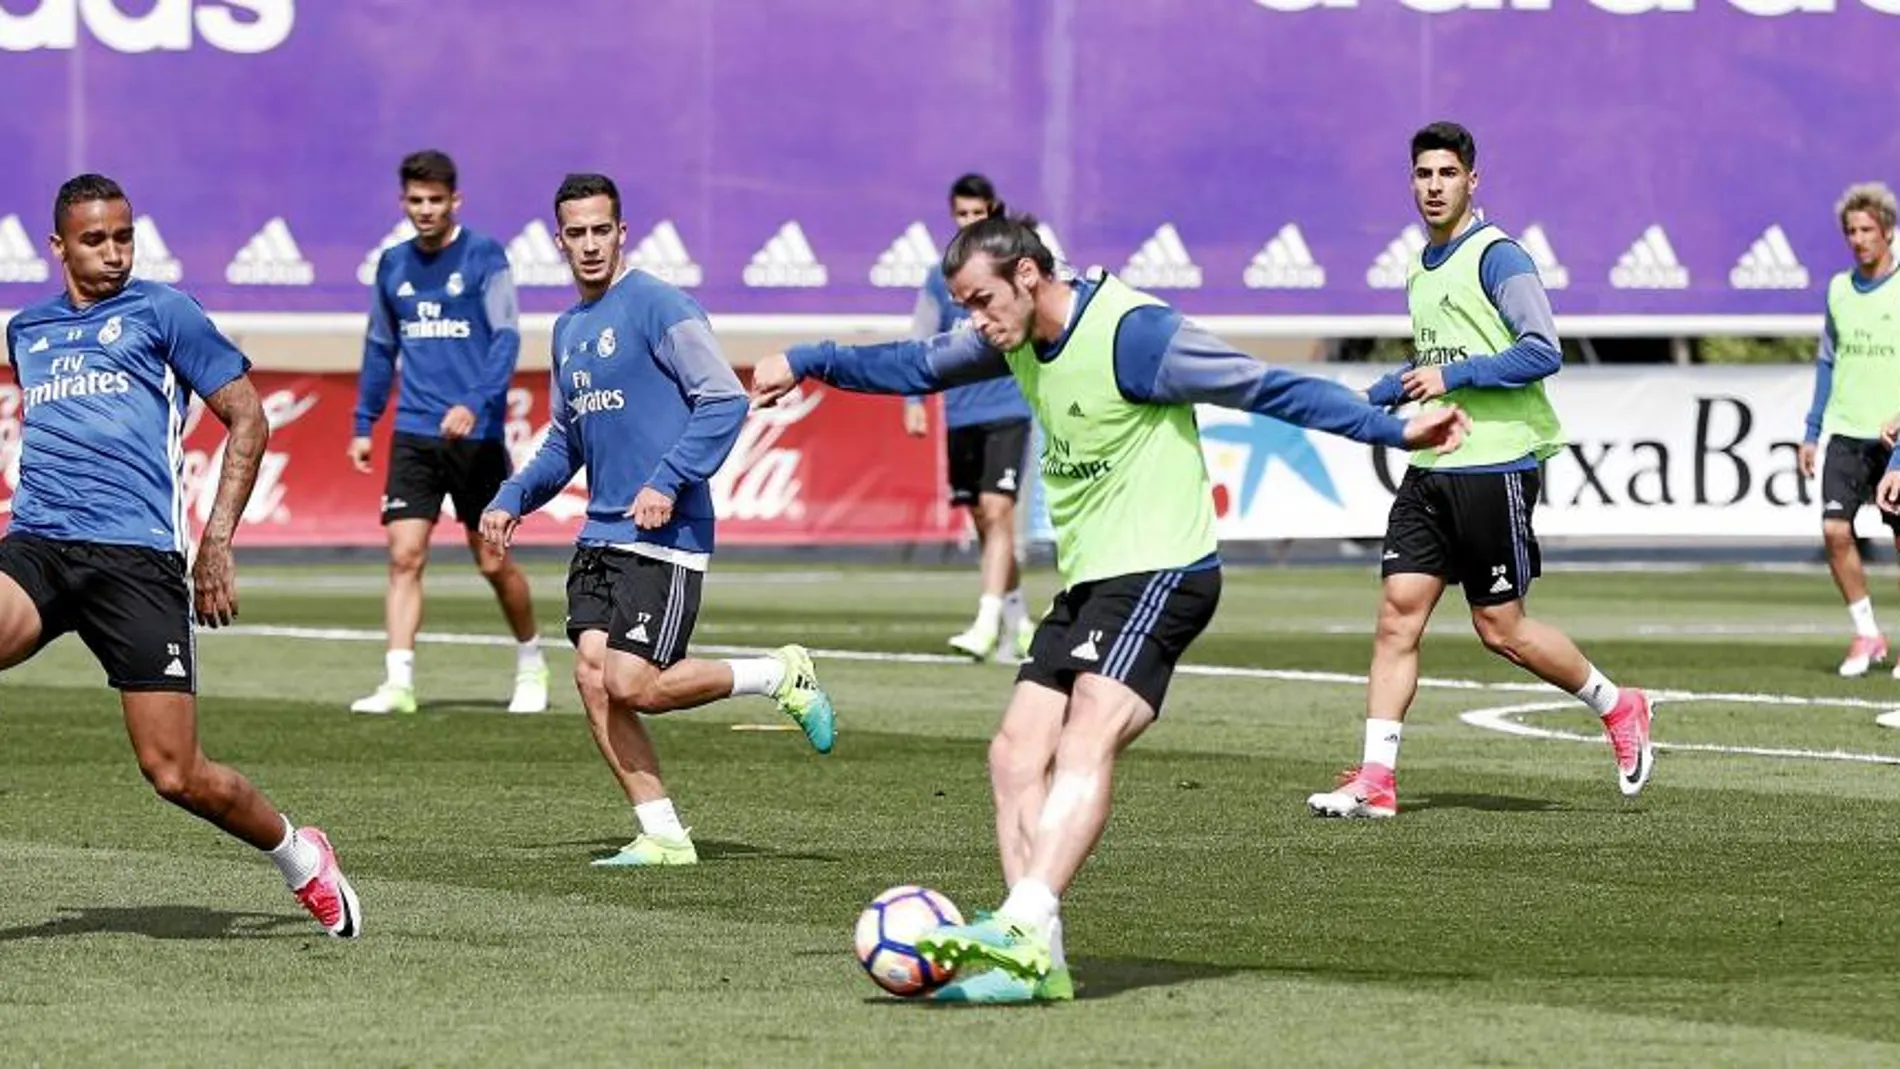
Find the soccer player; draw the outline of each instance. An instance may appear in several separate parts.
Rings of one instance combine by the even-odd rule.
[[[65,632],[77,632],[120,694],[124,723],[142,772],[161,797],[268,854],[301,904],[332,937],[354,938],[362,932],[362,908],[322,830],[296,827],[236,770],[210,761],[200,748],[197,726],[194,623],[222,627],[238,615],[232,541],[256,479],[270,431],[244,356],[216,329],[193,299],[165,284],[133,279],[135,215],[120,185],[99,174],[82,174],[62,184],[56,196],[50,248],[62,265],[64,292],[20,311],[6,326],[6,349],[24,400],[23,431],[11,525],[0,545],[0,667],[22,663]],[[188,572],[181,438],[192,393],[229,429],[214,503]]]
[[[557,239],[574,277],[581,301],[559,317],[554,328],[550,431],[532,461],[502,485],[482,518],[481,532],[498,551],[505,550],[520,519],[551,500],[584,466],[591,496],[568,578],[567,631],[576,649],[575,679],[596,743],[631,803],[641,832],[619,852],[594,864],[612,866],[695,864],[698,856],[661,779],[656,750],[640,716],[686,709],[735,695],[771,696],[820,754],[833,747],[834,712],[804,648],[790,644],[765,657],[718,661],[689,658],[685,652],[697,619],[703,578],[714,549],[714,504],[708,484],[735,442],[748,411],[745,393],[717,345],[703,310],[683,292],[623,262],[626,231],[616,184],[602,174],[570,174],[554,196]]]
[[[859,392],[918,393],[1014,374],[1046,435],[1040,463],[1057,540],[1062,589],[1039,625],[989,753],[998,845],[1008,897],[993,917],[927,934],[918,946],[936,962],[991,962],[997,969],[968,975],[938,993],[948,1001],[1004,1002],[1071,998],[1074,990],[1062,947],[1058,902],[1106,827],[1115,757],[1157,719],[1177,660],[1212,618],[1222,585],[1210,490],[1193,405],[1218,404],[1373,443],[1444,449],[1460,440],[1463,416],[1445,407],[1402,422],[1337,383],[1267,367],[1231,348],[1165,304],[1098,270],[1064,281],[1031,220],[994,216],[970,224],[951,241],[941,264],[952,295],[970,312],[971,323],[933,338],[854,347],[825,342],[768,358],[753,370],[756,403],[769,405],[807,377]]]
[[[1825,326],[1818,347],[1814,394],[1797,460],[1803,477],[1813,476],[1818,442],[1824,431],[1829,437],[1822,473],[1822,530],[1830,571],[1847,606],[1855,635],[1838,670],[1841,676],[1858,677],[1889,656],[1888,644],[1877,625],[1853,525],[1862,505],[1872,498],[1893,453],[1891,437],[1883,439],[1883,424],[1900,412],[1900,366],[1895,359],[1900,333],[1890,321],[1900,310],[1900,285],[1889,284],[1895,268],[1894,239],[1896,196],[1882,183],[1867,183],[1848,188],[1835,210],[1855,265],[1834,276],[1827,287]],[[1900,516],[1888,510],[1881,515],[1900,547]]]
[[[1382,558],[1383,587],[1368,687],[1364,759],[1334,790],[1308,798],[1315,816],[1390,817],[1397,813],[1395,770],[1404,717],[1416,691],[1421,634],[1448,584],[1461,585],[1477,635],[1490,650],[1582,700],[1599,715],[1615,752],[1620,790],[1628,797],[1639,793],[1651,774],[1650,705],[1642,690],[1617,687],[1592,665],[1564,633],[1527,615],[1524,601],[1541,565],[1532,525],[1543,459],[1561,450],[1566,440],[1541,382],[1561,368],[1561,353],[1548,297],[1528,255],[1496,226],[1478,219],[1471,202],[1478,185],[1475,141],[1462,126],[1444,121],[1421,128],[1411,139],[1411,186],[1417,209],[1429,230],[1429,243],[1409,267],[1407,293],[1416,344],[1409,368],[1375,382],[1367,396],[1379,406],[1422,401],[1427,412],[1452,405],[1469,413],[1473,428],[1456,451],[1414,453],[1390,511]]]
[[[431,536],[445,496],[451,499],[480,573],[490,583],[517,644],[515,678],[509,713],[538,713],[547,709],[549,676],[541,650],[528,581],[518,565],[479,536],[480,512],[512,470],[504,439],[507,395],[520,347],[516,293],[502,245],[458,224],[457,168],[447,155],[429,149],[408,155],[399,166],[402,208],[417,232],[413,239],[385,250],[378,261],[349,457],[358,472],[371,472],[372,429],[387,405],[392,382],[401,378],[381,515],[388,536],[389,574],[385,605],[387,640],[385,680],[374,693],[351,704],[353,713],[415,713],[415,642],[423,611],[422,581]]]
[[[952,388],[942,392],[951,503],[969,509],[979,539],[981,594],[974,623],[948,640],[950,646],[980,662],[993,655],[1015,662],[1026,658],[1034,630],[1020,586],[1020,573],[1015,542],[1016,509],[1030,429],[1030,411],[1013,378],[1003,377]],[[919,294],[913,318],[913,336],[922,339],[948,332],[969,315],[950,296],[940,265],[933,265]],[[991,181],[984,175],[972,173],[959,176],[949,189],[950,214],[957,228],[1004,210]],[[914,437],[928,431],[928,416],[922,397],[909,397],[904,408],[905,430]]]

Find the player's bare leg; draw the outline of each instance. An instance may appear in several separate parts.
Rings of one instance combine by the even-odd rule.
[[[997,841],[1005,887],[1012,886],[1027,874],[1036,830],[1047,794],[1069,699],[1067,695],[1036,683],[1018,682],[989,749],[989,767],[995,810]]]
[[[1861,677],[1875,664],[1883,662],[1888,658],[1888,645],[1875,622],[1863,564],[1852,522],[1846,519],[1828,518],[1822,520],[1823,538],[1830,572],[1854,623],[1856,634],[1838,671],[1844,677]]]
[[[548,708],[549,674],[540,645],[529,583],[520,566],[499,547],[489,544],[476,529],[467,531],[467,542],[479,571],[492,588],[517,645],[515,679],[508,711],[512,713],[540,713]]]
[[[1416,694],[1419,671],[1419,649],[1426,626],[1445,589],[1445,579],[1424,573],[1400,573],[1384,578],[1367,689],[1367,714],[1363,762],[1342,774],[1335,789],[1315,794],[1308,798],[1309,808],[1315,816],[1354,818],[1384,818],[1397,814],[1395,771],[1403,721]]]
[[[1031,836],[1030,860],[1023,876],[1013,882],[1008,897],[992,919],[940,929],[918,940],[919,949],[936,961],[960,964],[985,960],[1007,974],[1038,985],[1038,997],[1072,997],[1063,963],[1057,957],[1060,898],[1100,839],[1109,817],[1114,765],[1117,755],[1155,720],[1155,710],[1134,691],[1120,683],[1092,673],[1077,676],[1055,751],[1053,773]],[[1040,987],[1057,974],[1062,976],[1063,994],[1041,994]]]
[[[385,599],[386,659],[386,679],[374,693],[352,704],[351,711],[365,713],[412,713],[416,711],[414,672],[416,636],[420,629],[423,610],[423,576],[428,558],[433,519],[395,519],[386,525],[388,553],[388,575]]]
[[[142,773],[162,798],[269,854],[300,902],[333,937],[353,938],[361,933],[361,907],[352,888],[337,866],[335,854],[322,830],[314,828],[297,829],[249,780],[232,768],[208,760],[198,740],[195,698],[189,693],[165,691],[126,691],[121,694],[125,725]]]
[[[1616,756],[1619,788],[1626,797],[1638,794],[1649,779],[1653,766],[1653,749],[1650,739],[1651,706],[1646,693],[1634,687],[1619,688],[1594,667],[1563,631],[1528,617],[1521,599],[1499,605],[1472,608],[1472,619],[1478,635],[1488,648],[1551,684],[1576,696],[1599,715]]]
[[[1006,494],[987,492],[979,494],[970,512],[979,540],[979,573],[981,592],[977,617],[969,629],[949,640],[952,647],[980,661],[993,656],[1014,662],[1027,656],[1027,639],[1032,632],[1022,600],[1015,540],[1015,500]]]
[[[13,667],[32,656],[37,647],[42,627],[39,613],[29,594],[10,576],[0,574],[0,670]]]

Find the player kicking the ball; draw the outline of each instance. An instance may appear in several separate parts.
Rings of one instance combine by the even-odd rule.
[[[952,294],[971,314],[971,325],[933,338],[851,348],[827,341],[769,358],[754,369],[754,400],[769,405],[807,376],[852,391],[913,394],[1014,374],[1046,435],[1041,465],[1056,535],[1063,588],[1037,630],[989,754],[999,853],[1009,895],[994,915],[924,935],[919,949],[937,963],[994,965],[990,971],[969,973],[935,995],[947,1001],[1015,1002],[1072,998],[1073,985],[1062,947],[1059,901],[1106,827],[1116,755],[1150,726],[1159,714],[1176,662],[1213,616],[1222,586],[1211,498],[1193,406],[1205,402],[1266,415],[1365,442],[1426,449],[1456,447],[1466,424],[1458,410],[1444,407],[1403,422],[1336,383],[1268,367],[1227,346],[1168,306],[1102,272],[1062,281],[1031,220],[994,216],[968,225],[952,241],[941,264]]]

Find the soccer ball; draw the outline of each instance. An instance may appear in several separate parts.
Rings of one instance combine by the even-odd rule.
[[[861,913],[856,926],[855,941],[858,960],[872,980],[889,993],[904,997],[922,996],[951,980],[955,969],[936,965],[925,959],[916,949],[915,940],[927,931],[942,925],[961,925],[964,919],[955,905],[942,893],[915,885],[899,885],[880,893]]]

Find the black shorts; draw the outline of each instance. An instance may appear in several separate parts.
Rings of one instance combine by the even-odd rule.
[[[1838,519],[1853,522],[1864,505],[1874,503],[1876,489],[1893,452],[1878,439],[1861,439],[1837,436],[1830,438],[1825,452],[1821,483],[1823,520]],[[1900,515],[1879,510],[1879,515],[1889,528],[1900,534]]]
[[[1003,494],[1014,500],[1018,496],[1028,442],[1030,422],[1026,420],[1005,421],[952,428],[946,433],[951,504],[973,506],[981,494]]]
[[[399,433],[393,435],[389,468],[382,505],[382,523],[405,519],[437,520],[445,496],[452,500],[457,518],[469,531],[478,530],[481,514],[512,471],[507,447],[499,440],[449,439]]]
[[[1390,510],[1382,557],[1382,575],[1429,574],[1462,585],[1467,603],[1479,607],[1504,604],[1526,597],[1532,580],[1541,574],[1541,553],[1533,531],[1532,517],[1542,484],[1539,470],[1463,474],[1408,468]]]
[[[1083,583],[1060,593],[1033,636],[1029,660],[1019,670],[1017,681],[1036,683],[1068,694],[1078,673],[1098,674],[1130,687],[1159,714],[1178,659],[1213,618],[1223,582],[1219,567],[1188,571],[1174,570],[1138,573]]]
[[[195,692],[195,649],[191,591],[182,554],[143,547],[53,540],[11,533],[0,540],[0,573],[12,578],[31,597],[40,617],[41,630],[34,653],[65,633],[76,632],[106,672],[110,687],[123,691]]]
[[[586,546],[578,548],[571,564],[567,582],[568,605],[566,627],[570,642],[577,643],[582,631],[605,630],[609,647],[636,655],[664,669],[682,659],[695,626],[700,603],[704,573],[673,563],[611,548]]]

